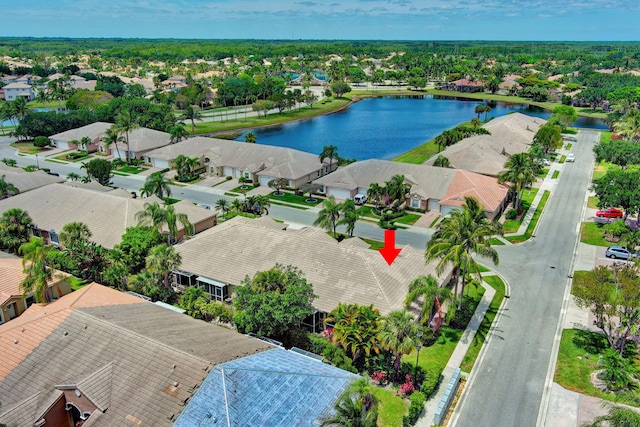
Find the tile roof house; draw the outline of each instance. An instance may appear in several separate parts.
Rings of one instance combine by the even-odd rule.
[[[0,326],[0,358],[4,361],[0,366],[0,422],[12,427],[30,427],[36,425],[77,426],[84,422],[84,426],[170,426],[214,366],[273,348],[269,344],[161,307],[143,300],[97,284],[91,284],[45,306],[32,306],[21,317]]]
[[[484,83],[477,81],[472,81],[468,79],[460,79],[455,81],[449,82],[443,85],[442,90],[450,90],[462,92],[480,92],[484,90]]]
[[[457,143],[448,147],[439,154],[447,158],[452,167],[490,176],[496,176],[504,169],[504,165],[510,155],[528,151],[539,128],[547,122],[543,119],[528,116],[520,113],[515,113],[496,118],[482,126],[492,133],[488,135],[479,135],[464,139]],[[435,156],[424,163],[431,166],[435,160]]]
[[[22,314],[30,305],[34,303],[33,292],[24,295],[20,285],[25,277],[23,271],[22,258],[10,257],[8,258],[0,258],[0,324],[7,322]],[[68,280],[70,275],[66,273],[58,271],[54,271],[51,279],[48,284],[47,296],[49,300],[55,300],[71,292],[71,290]]]
[[[104,192],[58,184],[51,184],[0,201],[0,212],[16,207],[27,211],[47,242],[57,243],[57,234],[65,224],[74,221],[86,223],[93,235],[91,240],[109,249],[118,243],[128,227],[136,226],[138,222],[135,217],[135,213],[144,210],[144,203],[156,201],[156,198],[132,199],[128,193],[112,192]],[[199,207],[188,201],[184,200],[173,205],[177,213],[186,213],[197,233],[213,226],[217,221],[217,212]],[[179,238],[183,237],[183,231],[179,225]]]
[[[31,85],[19,81],[15,81],[10,83],[3,87],[4,92],[6,101],[12,101],[20,97],[24,98],[28,101],[35,99],[36,93],[37,93]]]
[[[181,270],[174,272],[176,288],[190,285],[203,286],[215,300],[231,300],[234,286],[239,286],[246,276],[252,277],[255,273],[273,268],[276,263],[297,266],[313,286],[317,299],[312,303],[318,312],[309,325],[316,328],[322,328],[323,313],[331,312],[340,302],[375,306],[383,315],[402,308],[409,283],[420,276],[431,274],[444,284],[449,278],[451,270],[445,270],[441,276],[436,273],[435,263],[425,264],[424,253],[410,246],[403,247],[398,257],[390,267],[378,252],[349,242],[356,239],[347,239],[340,243],[326,235],[325,231],[311,228],[299,230],[285,230],[286,226],[267,217],[254,220],[236,217],[175,246],[182,257]]]
[[[61,149],[70,150],[68,149],[77,150],[80,142],[82,138],[87,137],[91,138],[91,143],[86,147],[81,148],[91,151],[97,151],[102,145],[101,139],[105,136],[106,132],[112,125],[111,123],[103,122],[96,122],[85,126],[56,134],[49,137],[53,145]]]
[[[146,128],[137,128],[129,132],[129,149],[130,151],[127,155],[127,142],[117,142],[117,150],[113,147],[107,150],[107,154],[126,160],[128,155],[132,159],[136,158],[140,159],[150,151],[162,147],[169,145],[172,141],[169,133]]]
[[[411,185],[410,195],[407,199],[407,204],[411,207],[437,212],[445,216],[453,209],[457,209],[461,204],[458,199],[462,199],[466,196],[483,196],[481,202],[490,219],[497,216],[502,211],[508,192],[508,187],[498,184],[497,179],[470,172],[453,169],[380,160],[371,159],[348,165],[325,177],[318,179],[316,183],[323,185],[326,193],[342,200],[351,199],[357,194],[366,194],[371,183],[377,183],[381,185],[395,175],[404,175],[406,183]]]
[[[187,427],[219,423],[223,425],[240,426],[260,426],[281,427],[318,425],[321,419],[331,416],[334,412],[333,407],[337,399],[358,376],[296,352],[276,348],[218,365],[211,372],[174,423],[174,427]]]
[[[288,179],[289,187],[296,188],[303,184],[310,182],[328,173],[329,162],[320,163],[317,155],[289,148],[202,137],[195,137],[187,140],[148,152],[145,156],[147,162],[158,168],[166,168],[171,166],[173,160],[180,154],[190,157],[199,157],[202,166],[206,167],[209,175],[216,176],[231,176],[235,178],[245,177],[266,186],[271,179],[281,178]],[[337,162],[333,162],[333,168],[337,167]]]

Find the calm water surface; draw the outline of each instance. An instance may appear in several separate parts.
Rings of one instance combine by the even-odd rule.
[[[325,145],[336,145],[340,156],[362,160],[373,158],[384,159],[391,159],[416,147],[432,139],[445,130],[476,117],[475,108],[480,102],[476,100],[448,99],[439,99],[429,95],[413,97],[393,97],[367,98],[353,104],[345,111],[297,122],[266,128],[251,130],[256,134],[258,143],[268,145],[289,147],[316,154],[320,153]],[[497,117],[516,112],[543,118],[549,117],[550,113],[541,109],[520,104],[490,103],[492,110],[488,117]],[[598,129],[607,129],[601,120],[581,118],[574,126]],[[244,140],[243,135],[237,140]]]

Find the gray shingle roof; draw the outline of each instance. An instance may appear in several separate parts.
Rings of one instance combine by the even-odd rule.
[[[42,171],[27,172],[21,168],[10,167],[0,162],[0,177],[5,174],[5,182],[13,184],[22,193],[50,184],[64,182],[64,178],[57,177],[46,173]]]
[[[111,123],[103,122],[96,122],[84,126],[56,134],[49,137],[51,140],[70,141],[75,140],[80,141],[84,137],[89,137],[93,141],[103,137],[105,133],[112,125]]]
[[[146,156],[170,161],[174,159],[180,154],[190,157],[196,157],[205,156],[209,158],[212,166],[225,166],[239,168],[246,168],[261,175],[291,179],[297,179],[318,170],[322,167],[317,155],[289,148],[257,144],[202,137],[194,137],[187,140],[148,152]]]
[[[170,136],[168,133],[146,128],[137,128],[129,132],[129,147],[132,152],[137,152],[156,149],[170,144]],[[121,151],[127,149],[127,145],[126,142],[117,142],[116,144]]]
[[[102,245],[107,248],[111,248],[119,242],[127,227],[137,226],[138,222],[135,217],[135,213],[144,210],[144,203],[154,201],[154,199],[132,199],[128,193],[107,193],[79,188],[58,184],[47,185],[0,201],[0,212],[16,207],[26,210],[40,229],[49,230],[53,229],[59,232],[65,224],[74,221],[79,221],[85,223],[93,234],[91,240]],[[210,222],[213,226],[213,220],[216,215],[216,211],[204,209],[186,201],[182,201],[174,205],[177,212],[187,214],[191,223]]]
[[[275,349],[219,365],[212,371],[173,425],[179,427],[220,424],[227,425],[227,407],[230,426],[264,426],[277,427],[312,426],[316,420],[332,415],[334,402],[351,382],[360,377],[302,355],[282,349]]]
[[[15,420],[18,412],[31,414],[31,419],[23,418],[13,427],[32,426],[37,420],[36,409],[51,401],[51,393],[60,393],[58,389],[76,385],[97,407],[107,409],[92,420],[92,426],[118,426],[131,425],[131,420],[139,420],[142,425],[169,426],[213,366],[230,361],[237,357],[255,353],[270,348],[268,344],[154,305],[100,287],[99,298],[105,299],[105,292],[117,293],[118,298],[131,299],[133,303],[125,303],[104,307],[82,307],[82,298],[68,306],[66,298],[75,296],[71,294],[37,311],[38,315],[24,315],[29,321],[14,325],[10,322],[0,327],[0,359],[10,358],[12,352],[23,344],[27,345],[31,334],[39,341],[8,374],[0,378],[0,423]],[[42,337],[41,326],[49,320],[59,322]],[[60,321],[55,319],[60,310],[67,313]],[[91,288],[82,296],[91,300]],[[13,336],[21,336],[17,344],[13,344]]]
[[[273,268],[275,264],[292,265],[300,268],[318,296],[313,304],[316,308],[328,312],[332,310],[341,302],[365,305],[373,304],[383,314],[402,308],[408,285],[413,280],[422,275],[432,274],[437,277],[434,262],[426,265],[423,252],[409,246],[404,247],[395,262],[389,266],[378,252],[355,245],[340,244],[318,230],[281,230],[264,226],[260,223],[247,220],[237,221],[237,217],[204,232],[185,242],[176,246],[182,257],[181,269],[225,283],[239,285],[247,275],[251,277],[257,272]],[[443,277],[449,276],[450,270],[446,270]]]

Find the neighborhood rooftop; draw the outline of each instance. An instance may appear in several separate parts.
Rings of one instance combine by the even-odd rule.
[[[267,217],[257,220],[236,217],[202,233],[176,247],[182,257],[181,270],[189,272],[231,285],[239,285],[246,276],[253,277],[255,273],[273,268],[276,263],[297,266],[304,274],[306,279],[313,284],[314,292],[318,297],[313,303],[314,307],[325,312],[330,312],[340,303],[355,303],[367,306],[373,304],[383,314],[402,308],[409,283],[419,276],[433,274],[436,278],[435,263],[425,264],[424,253],[410,246],[405,246],[393,264],[389,266],[378,251],[349,244],[347,240],[340,244],[320,230],[284,230],[264,224],[276,222]],[[450,270],[445,270],[440,281],[449,275]]]

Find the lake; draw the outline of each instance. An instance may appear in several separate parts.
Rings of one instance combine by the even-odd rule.
[[[287,147],[309,152],[319,154],[325,145],[336,145],[340,156],[360,160],[373,158],[382,159],[391,159],[416,147],[432,139],[444,131],[476,117],[475,106],[481,103],[477,100],[435,97],[431,95],[409,97],[400,97],[388,96],[376,98],[366,98],[353,104],[347,110],[306,120],[265,128],[259,128],[251,130],[256,134],[258,143],[262,144]],[[548,119],[550,112],[523,104],[489,103],[492,109],[488,117],[497,117],[516,112]],[[576,127],[595,129],[608,129],[601,120],[581,117],[575,124]],[[245,137],[241,136],[237,140],[241,141]]]

